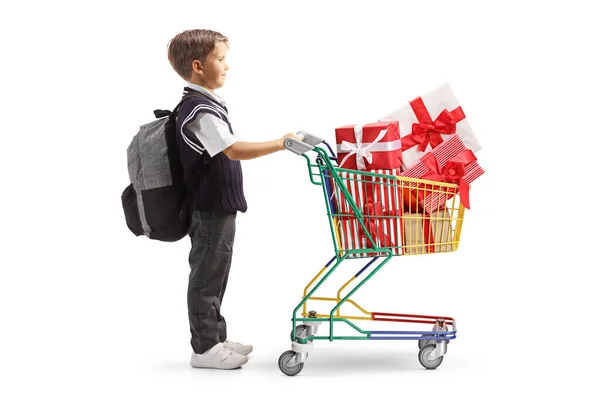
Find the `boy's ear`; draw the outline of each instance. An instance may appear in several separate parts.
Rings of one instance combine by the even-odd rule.
[[[202,69],[202,65],[200,61],[196,60],[195,59],[192,63],[192,68],[195,73],[201,73]]]

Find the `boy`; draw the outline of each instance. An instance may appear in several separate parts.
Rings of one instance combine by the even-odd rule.
[[[241,160],[248,160],[267,155],[284,149],[283,141],[287,137],[296,137],[291,133],[275,140],[264,142],[244,142],[237,139],[229,121],[224,101],[213,92],[224,85],[228,66],[225,60],[228,47],[228,39],[220,33],[209,30],[189,30],[176,35],[169,43],[168,58],[172,67],[188,84],[184,91],[185,101],[181,104],[178,114],[176,128],[186,188],[197,191],[191,203],[192,211],[190,233],[192,246],[189,256],[190,271],[187,296],[192,352],[190,364],[197,368],[231,369],[240,367],[248,361],[247,355],[253,350],[252,346],[227,340],[226,322],[220,312],[232,259],[236,214],[248,210],[243,190]]]

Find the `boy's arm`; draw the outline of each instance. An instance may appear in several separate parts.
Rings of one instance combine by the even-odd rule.
[[[188,123],[184,123],[187,130],[194,134],[198,141],[198,147],[203,147],[211,157],[222,151],[229,159],[236,160],[248,160],[264,156],[285,149],[283,142],[286,137],[294,137],[294,133],[289,133],[278,139],[264,142],[247,142],[237,140],[230,132],[227,124],[219,118],[209,113],[198,112],[191,118],[187,118]]]
[[[223,151],[227,157],[233,160],[248,160],[264,156],[285,149],[284,144],[284,139],[287,137],[295,137],[294,133],[289,133],[278,139],[264,142],[249,142],[237,141],[225,149]]]

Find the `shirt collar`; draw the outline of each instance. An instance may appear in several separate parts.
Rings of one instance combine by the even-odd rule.
[[[225,100],[213,93],[212,93],[205,88],[199,85],[191,83],[190,84],[189,82],[187,86],[191,89],[195,90],[204,94],[215,100],[221,104],[221,105],[225,106],[226,104]]]

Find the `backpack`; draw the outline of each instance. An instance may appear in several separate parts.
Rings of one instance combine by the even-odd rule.
[[[183,182],[183,168],[180,161],[179,149],[176,138],[176,116],[182,103],[194,94],[187,93],[174,110],[155,110],[154,114],[157,119],[141,126],[139,131],[133,138],[127,149],[127,161],[130,183],[123,191],[121,197],[126,223],[130,231],[137,236],[144,235],[151,239],[166,242],[175,242],[188,235],[190,222],[190,206],[196,191],[188,191]]]

